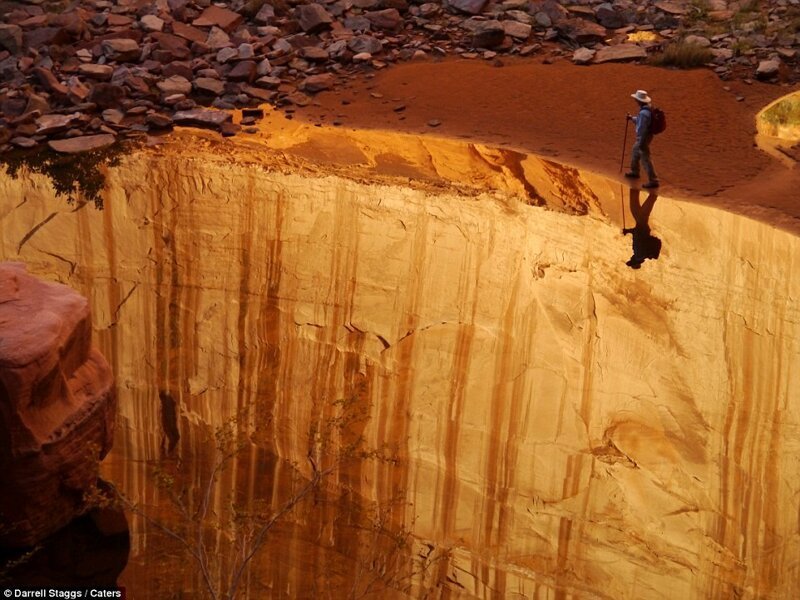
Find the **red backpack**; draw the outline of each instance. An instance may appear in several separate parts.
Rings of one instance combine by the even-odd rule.
[[[653,107],[651,110],[651,123],[650,132],[655,135],[663,132],[666,128],[666,116],[663,110]]]

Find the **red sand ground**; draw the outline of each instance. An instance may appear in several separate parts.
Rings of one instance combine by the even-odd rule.
[[[613,64],[580,67],[563,60],[547,66],[535,60],[505,60],[505,66],[497,67],[483,61],[456,60],[398,65],[378,73],[373,79],[362,78],[337,91],[318,95],[317,103],[298,112],[307,119],[329,123],[338,117],[344,127],[391,129],[489,142],[556,158],[564,162],[618,177],[626,113],[636,113],[637,106],[630,93],[644,88],[667,113],[668,129],[653,141],[652,152],[664,195],[697,200],[730,208],[800,233],[800,167],[790,169],[755,147],[755,115],[771,101],[794,90],[790,88],[759,83],[723,82],[707,69],[677,71],[644,66]],[[633,133],[630,127],[626,152],[626,171]],[[434,129],[426,125],[431,118],[440,120],[442,125]],[[406,108],[398,112],[393,109],[402,104]]]

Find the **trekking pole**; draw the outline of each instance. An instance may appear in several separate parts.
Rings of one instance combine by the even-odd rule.
[[[623,232],[623,236],[625,233],[626,226],[625,219],[624,196],[623,187],[621,183],[620,185],[620,194],[621,208],[622,218]]]
[[[629,122],[628,116],[626,114],[626,120],[625,131],[622,149],[622,154],[620,163],[619,172],[621,173],[623,169],[625,153],[627,142],[627,134]]]

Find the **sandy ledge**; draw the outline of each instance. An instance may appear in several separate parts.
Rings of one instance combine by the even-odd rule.
[[[345,128],[382,129],[487,143],[549,157],[553,160],[618,178],[626,113],[637,110],[629,94],[637,89],[648,89],[656,104],[668,113],[668,129],[653,142],[654,162],[662,182],[662,194],[721,207],[800,234],[800,168],[790,168],[755,147],[756,114],[773,100],[799,88],[738,81],[723,82],[706,69],[679,71],[635,65],[613,64],[580,67],[564,61],[548,65],[536,60],[504,60],[501,68],[485,62],[462,60],[404,64],[380,72],[373,78],[363,78],[342,89],[317,95],[316,104],[297,111],[298,118],[325,126],[336,120]],[[434,118],[442,123],[433,129],[427,123]],[[629,130],[625,164],[632,142]]]

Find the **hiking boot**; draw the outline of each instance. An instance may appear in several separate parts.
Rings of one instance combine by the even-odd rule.
[[[643,188],[648,189],[658,188],[660,184],[659,183],[658,181],[650,181],[642,185]]]
[[[638,261],[632,258],[625,263],[625,264],[631,268],[634,269],[640,269],[643,261]]]
[[[631,172],[626,172],[624,176],[627,178],[636,179],[638,179],[640,175],[638,174],[640,173],[636,172],[630,171]]]

